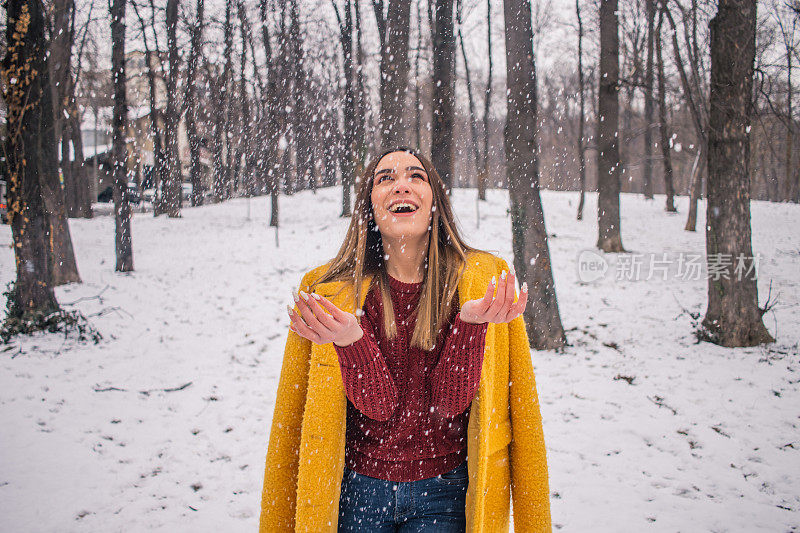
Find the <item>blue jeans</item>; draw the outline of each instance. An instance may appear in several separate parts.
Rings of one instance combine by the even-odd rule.
[[[415,532],[458,533],[466,531],[465,505],[468,480],[467,460],[450,471],[439,476],[410,482],[392,482],[359,474],[345,467],[340,496],[338,532],[368,532],[372,533],[395,532],[410,533]]]

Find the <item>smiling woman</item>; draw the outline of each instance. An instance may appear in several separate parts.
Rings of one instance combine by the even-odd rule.
[[[521,317],[528,300],[525,283],[517,300],[514,275],[503,260],[467,245],[459,233],[442,180],[425,157],[405,147],[385,152],[370,163],[359,183],[353,216],[343,243],[335,258],[305,275],[294,308],[288,306],[290,329],[272,425],[262,499],[261,531],[466,531],[507,531],[510,491],[513,474],[508,446],[513,435],[511,383],[516,383],[519,432],[515,510],[528,531],[550,530],[546,463],[528,343]],[[472,411],[472,403],[480,395],[480,409]]]

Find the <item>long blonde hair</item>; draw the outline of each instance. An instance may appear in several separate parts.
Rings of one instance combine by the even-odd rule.
[[[383,325],[388,339],[395,339],[397,332],[393,308],[390,297],[389,278],[385,266],[382,238],[374,218],[371,199],[373,184],[373,175],[378,164],[385,155],[400,151],[414,155],[421,163],[427,174],[433,195],[431,223],[429,227],[438,229],[428,232],[428,248],[419,302],[412,312],[416,314],[416,323],[410,345],[429,351],[433,349],[439,332],[449,319],[459,280],[463,272],[468,253],[482,251],[467,245],[459,233],[448,196],[441,178],[427,158],[406,146],[386,151],[369,163],[360,179],[351,221],[342,246],[324,274],[311,286],[311,291],[316,284],[334,281],[352,282],[355,288],[352,312],[358,316],[357,303],[361,301],[363,280],[371,275],[372,279],[367,292],[377,283],[383,304]]]

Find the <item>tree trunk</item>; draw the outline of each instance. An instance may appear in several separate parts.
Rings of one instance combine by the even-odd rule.
[[[598,160],[598,176],[597,180],[598,192],[598,224],[599,234],[596,246],[606,252],[625,252],[621,241],[620,218],[620,160],[618,139],[619,129],[619,102],[618,98],[619,52],[617,0],[601,0],[599,13],[600,23],[600,45],[598,107],[599,118],[597,124]]]
[[[671,157],[670,138],[668,130],[666,106],[666,89],[661,37],[661,31],[663,19],[663,11],[659,16],[658,27],[656,30],[656,40],[655,44],[656,48],[658,76],[659,119],[664,181],[665,182],[666,202],[665,210],[668,212],[677,212],[674,203],[673,170]]]
[[[15,316],[24,319],[40,315],[48,315],[59,310],[52,284],[53,257],[49,250],[49,242],[53,235],[43,198],[42,181],[52,181],[48,174],[57,176],[56,142],[53,130],[53,102],[46,57],[45,24],[41,2],[37,0],[8,0],[6,4],[6,54],[2,67],[7,81],[4,97],[6,106],[5,156],[9,222],[11,226],[17,276],[9,307],[9,319],[13,309]]]
[[[260,0],[259,6],[262,40],[268,69],[266,93],[266,128],[265,137],[267,165],[267,180],[270,197],[270,226],[277,227],[278,221],[279,170],[280,166],[278,162],[279,149],[278,145],[280,130],[278,104],[278,58],[273,54],[268,27],[268,9],[267,0]]]
[[[191,30],[191,46],[188,65],[187,80],[186,124],[190,155],[190,180],[192,185],[191,206],[202,205],[204,196],[200,155],[200,141],[197,124],[199,116],[197,97],[197,90],[195,86],[197,75],[199,58],[203,52],[202,38],[204,26],[204,0],[197,0],[196,9],[196,20]]]
[[[433,120],[430,151],[432,163],[442,178],[447,192],[451,194],[454,183],[453,144],[454,102],[455,98],[454,89],[455,45],[453,26],[453,0],[436,0],[436,20],[433,44],[433,57],[432,102]]]
[[[697,81],[693,88],[685,71],[677,39],[677,29],[668,6],[665,0],[661,0],[661,11],[670,23],[672,38],[673,56],[679,75],[685,98],[689,108],[694,124],[699,146],[699,151],[704,154],[708,154],[708,138],[705,125],[705,113],[702,102],[701,89]],[[701,157],[701,164],[697,167],[697,171],[692,180],[687,221],[685,231],[695,231],[696,226],[697,204],[702,192],[702,183],[703,169],[706,159]],[[696,45],[696,36],[693,41]]]
[[[116,271],[127,272],[134,270],[131,231],[131,212],[127,189],[127,148],[126,144],[127,116],[125,53],[125,18],[126,0],[112,0],[111,11],[112,69],[114,100],[112,125],[113,137],[112,145],[113,163],[113,194],[115,213],[115,233]]]
[[[72,22],[75,7],[74,0],[54,0],[52,4],[52,34],[49,44],[48,66],[51,85],[54,119],[53,123],[55,134],[56,143],[61,143],[61,156],[60,167],[64,181],[66,210],[69,216],[73,215],[75,200],[74,184],[71,179],[71,160],[69,148],[69,126],[65,119],[65,113],[71,77],[71,59],[74,42],[74,30]]]
[[[340,31],[340,41],[343,56],[343,74],[345,85],[345,90],[343,112],[343,121],[344,125],[343,138],[344,149],[342,151],[340,164],[342,171],[342,206],[341,217],[348,219],[351,215],[352,193],[351,189],[355,181],[356,163],[357,156],[356,151],[355,128],[357,95],[356,78],[353,62],[353,21],[351,0],[345,0],[344,5],[344,18],[340,15],[335,0],[332,0]]]
[[[139,12],[136,2],[132,2],[132,6],[139,22],[142,34],[142,41],[145,51],[145,59],[147,63],[147,76],[150,113],[149,122],[152,138],[153,152],[153,176],[154,180],[153,215],[157,216],[163,213],[162,187],[166,179],[166,172],[167,164],[165,160],[160,124],[160,115],[157,105],[157,95],[155,65],[158,53],[158,47],[154,50],[150,49],[146,31],[148,26]],[[154,24],[155,14],[153,14],[152,24]]]
[[[576,14],[578,25],[578,72],[579,94],[578,140],[577,149],[578,154],[579,168],[580,195],[577,213],[577,220],[582,220],[585,200],[586,184],[586,165],[584,141],[585,113],[585,92],[582,55],[583,43],[583,25],[581,13],[580,0],[576,0]]]
[[[410,16],[411,0],[388,0],[388,11],[385,19],[383,39],[384,44],[381,48],[381,95],[380,126],[382,137],[382,150],[406,145],[405,100],[409,69],[408,50],[410,27]]]
[[[492,93],[493,71],[492,48],[492,40],[491,35],[492,31],[491,16],[491,0],[487,0],[487,57],[488,65],[487,80],[485,92],[483,124],[483,149],[482,168],[478,176],[478,196],[480,200],[486,200],[486,193],[489,177],[489,113]]]
[[[514,265],[520,283],[527,282],[529,295],[524,317],[531,345],[534,349],[552,349],[565,345],[566,339],[560,318],[551,267],[547,236],[539,190],[536,132],[537,120],[537,93],[530,5],[529,0],[504,0],[507,77],[507,121],[504,139],[507,163],[506,171],[510,189]]]
[[[369,146],[366,136],[368,101],[364,76],[364,55],[362,43],[362,37],[360,7],[360,0],[356,0],[354,4],[356,40],[356,55],[355,78],[357,96],[357,101],[355,107],[356,116],[355,125],[355,136],[357,160],[356,167],[356,175],[360,177],[363,173]]]
[[[178,17],[178,0],[167,0],[166,7],[166,19],[167,41],[169,71],[166,82],[165,138],[167,168],[166,173],[167,181],[163,184],[165,208],[168,217],[177,218],[181,216],[182,196],[181,184],[182,180],[182,173],[178,145],[178,128],[180,117],[177,88],[179,61],[176,36]]]
[[[300,26],[298,0],[293,0],[290,4],[290,26],[289,37],[292,62],[292,70],[294,83],[292,100],[293,106],[291,117],[295,152],[296,184],[302,184],[300,189],[310,188],[315,190],[315,170],[313,164],[313,142],[311,134],[311,111],[308,99],[310,95],[308,75],[304,61],[303,37]]]
[[[233,182],[234,176],[232,176],[233,158],[232,140],[233,136],[232,127],[232,84],[232,54],[233,44],[232,7],[233,0],[225,0],[225,17],[223,27],[223,59],[224,63],[223,67],[222,84],[223,95],[222,120],[223,128],[222,137],[224,152],[223,176],[221,176],[220,189],[221,199],[229,199],[233,193]]]
[[[644,194],[645,198],[652,199],[654,195],[653,186],[652,170],[653,164],[653,150],[652,133],[654,109],[653,100],[653,80],[654,29],[655,7],[655,0],[646,0],[647,22],[647,55],[645,71],[645,86],[644,90],[645,102],[645,118],[644,145],[645,153],[643,171],[643,180]]]
[[[708,309],[702,323],[704,339],[726,347],[752,346],[775,341],[762,323],[763,310],[758,307],[757,281],[751,243],[749,137],[755,53],[756,19],[756,0],[720,0],[717,15],[710,21],[711,49],[711,67],[707,205],[706,243],[708,267]]]
[[[477,119],[473,95],[471,75],[463,37],[461,13],[462,7],[462,1],[458,0],[456,9],[458,28],[458,37],[463,61],[466,80],[466,86],[468,98],[469,120],[471,146],[475,165],[476,175],[480,173],[482,166],[478,144]]]

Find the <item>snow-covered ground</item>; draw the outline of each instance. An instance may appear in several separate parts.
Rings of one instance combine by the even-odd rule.
[[[83,283],[56,289],[59,302],[88,316],[105,338],[98,344],[79,345],[56,335],[13,340],[0,356],[0,531],[252,531],[257,527],[264,459],[288,321],[284,308],[303,273],[333,256],[348,224],[338,217],[341,191],[337,188],[281,197],[281,234],[268,226],[266,197],[184,209],[181,220],[136,213],[132,224],[135,273],[114,273],[114,220],[109,216],[69,221]],[[543,198],[560,309],[570,346],[562,352],[533,352],[547,445],[554,529],[573,532],[800,531],[800,364],[797,347],[800,336],[800,206],[753,202],[753,247],[760,254],[759,295],[763,306],[770,282],[778,303],[764,318],[777,343],[767,347],[728,349],[694,341],[690,312],[706,312],[706,280],[701,276],[679,276],[677,260],[705,252],[704,234],[683,232],[688,199],[678,198],[678,216],[663,212],[663,195],[650,202],[636,195],[622,195],[623,243],[632,254],[600,256],[592,252],[596,238],[596,194],[588,194],[584,221],[576,221],[577,194],[544,191]],[[454,205],[469,243],[511,259],[507,192],[490,190],[476,229],[475,190],[455,190]],[[0,283],[3,287],[15,277],[11,247],[0,249]],[[609,266],[604,276],[592,282],[578,272],[579,262]],[[661,259],[667,253],[668,275],[650,275],[649,258]],[[644,262],[638,281],[620,268],[636,256]],[[11,243],[10,227],[0,225],[0,243]],[[705,217],[701,201],[699,228]]]

